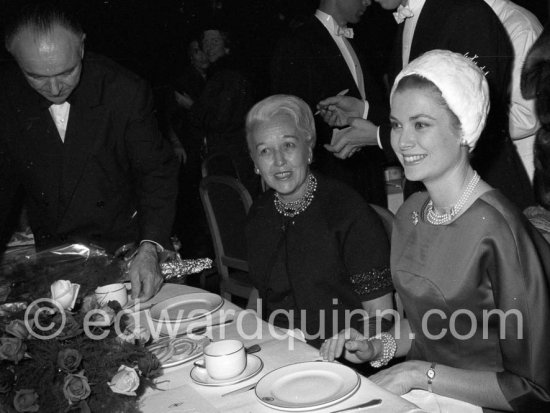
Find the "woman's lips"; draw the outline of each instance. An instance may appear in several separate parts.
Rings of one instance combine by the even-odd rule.
[[[280,180],[284,180],[289,178],[292,174],[292,172],[288,171],[284,171],[286,172],[278,172],[274,174],[275,178]]]
[[[423,154],[424,155],[402,155],[403,157],[404,163],[407,165],[412,165],[420,163],[427,155]]]

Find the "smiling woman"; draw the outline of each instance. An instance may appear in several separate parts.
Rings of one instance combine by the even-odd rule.
[[[357,193],[342,183],[328,179],[309,168],[315,143],[315,130],[313,116],[307,104],[297,97],[288,95],[275,95],[258,102],[247,115],[246,126],[248,147],[257,172],[271,189],[256,200],[251,209],[246,229],[249,263],[252,279],[263,301],[263,315],[279,326],[287,328],[300,327],[313,345],[338,332],[342,327],[350,323],[362,329],[367,327],[361,324],[363,315],[371,316],[372,326],[378,311],[392,308],[392,285],[388,269],[389,248],[387,235],[378,216]]]
[[[392,145],[410,180],[422,180],[428,191],[413,194],[398,211],[394,224],[391,249],[392,278],[407,317],[395,326],[386,337],[366,339],[355,332],[344,331],[337,339],[330,341],[320,350],[325,358],[332,359],[343,354],[351,361],[370,361],[375,367],[395,356],[406,356],[407,360],[371,376],[371,380],[396,393],[403,394],[415,389],[422,389],[486,408],[519,411],[547,410],[550,403],[550,373],[539,367],[550,363],[547,344],[550,339],[550,293],[548,284],[550,247],[510,201],[479,178],[469,163],[469,154],[475,146],[485,124],[489,101],[487,82],[482,71],[468,57],[443,50],[434,50],[415,59],[398,75],[391,95]],[[437,396],[425,395],[424,402],[437,403]],[[467,411],[457,405],[453,411]]]

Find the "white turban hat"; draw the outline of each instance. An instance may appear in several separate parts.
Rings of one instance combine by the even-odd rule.
[[[470,57],[444,50],[433,50],[427,52],[411,62],[398,74],[393,85],[390,96],[391,99],[400,80],[406,76],[418,75],[432,82],[441,92],[443,98],[452,112],[457,116],[461,124],[462,134],[461,139],[472,151],[484,128],[488,112],[490,107],[488,83],[483,72]]]

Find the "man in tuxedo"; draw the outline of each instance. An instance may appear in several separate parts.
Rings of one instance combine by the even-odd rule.
[[[155,294],[163,283],[157,253],[170,246],[169,239],[177,190],[177,165],[174,155],[159,133],[153,112],[151,91],[144,81],[106,58],[83,51],[85,36],[78,22],[62,10],[47,4],[25,8],[6,29],[5,46],[16,61],[7,63],[1,76],[2,90],[0,97],[0,230],[4,230],[15,192],[22,186],[25,192],[27,210],[37,249],[72,242],[84,242],[102,246],[112,253],[126,243],[141,242],[130,268],[133,296],[146,300]]]
[[[509,90],[514,52],[507,34],[499,19],[485,2],[476,0],[376,0],[385,10],[397,9],[394,14],[398,27],[388,74],[390,86],[397,74],[409,62],[428,50],[445,49],[470,56],[486,73],[491,95],[491,109],[486,127],[473,154],[472,164],[484,180],[501,191],[521,208],[533,204],[533,195],[528,176],[508,133]],[[395,159],[390,142],[390,126],[387,122],[380,124],[359,119],[363,104],[359,101],[341,97],[333,97],[320,102],[323,115],[328,122],[338,126],[351,125],[329,149],[339,158],[349,158],[359,148],[370,145],[379,145],[390,159]],[[414,185],[408,185],[407,193],[418,188]]]
[[[358,23],[371,0],[321,0],[317,11],[304,22],[306,23],[279,41],[271,63],[272,92],[296,95],[308,103],[314,112],[316,104],[322,99],[342,92],[365,103],[361,116],[374,122],[381,122],[388,118],[388,108],[381,85],[370,73],[367,63],[356,46],[353,30],[347,24]],[[385,206],[387,202],[383,177],[384,155],[378,148],[367,148],[352,159],[337,159],[325,150],[323,145],[330,144],[333,137],[333,130],[319,118],[316,121],[317,143],[314,155],[313,169],[346,182],[356,189],[367,201]]]
[[[535,135],[539,127],[534,105],[534,99],[524,99],[521,93],[520,85],[521,72],[527,53],[543,31],[542,25],[533,13],[509,0],[485,0],[501,21],[509,36],[514,49],[514,59],[512,75],[511,100],[509,114],[509,131],[529,177],[532,183],[534,172],[534,147]]]

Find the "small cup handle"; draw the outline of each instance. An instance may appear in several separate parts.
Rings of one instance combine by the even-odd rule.
[[[205,362],[204,358],[197,360],[193,363],[195,367],[206,369]]]

